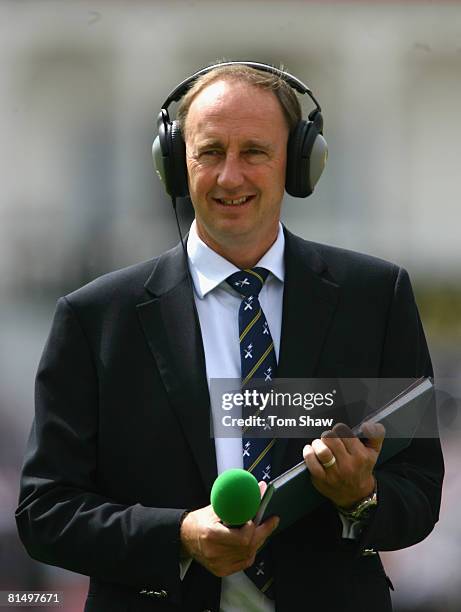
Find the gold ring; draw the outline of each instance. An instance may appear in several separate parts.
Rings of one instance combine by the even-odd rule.
[[[322,466],[326,469],[330,468],[332,466],[336,463],[336,459],[334,455],[333,455],[331,459],[327,462],[326,463],[322,463]]]

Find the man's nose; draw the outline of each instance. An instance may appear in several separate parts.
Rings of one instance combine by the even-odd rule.
[[[228,153],[220,165],[218,174],[217,183],[220,187],[229,190],[234,190],[242,185],[243,181],[244,181],[242,165],[242,160],[240,160],[238,155],[230,154]]]

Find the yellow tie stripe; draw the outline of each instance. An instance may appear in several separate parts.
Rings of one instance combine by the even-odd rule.
[[[260,590],[264,593],[272,584],[274,580],[274,577],[271,577]]]
[[[254,420],[260,413],[260,408],[258,407],[252,416]],[[242,431],[242,435],[244,435],[246,432],[251,426],[252,425],[247,425],[243,427]]]
[[[247,326],[242,333],[239,338],[240,343],[244,338],[261,316],[262,312],[261,308],[253,319]]]
[[[247,468],[247,471],[252,472],[254,469],[272,447],[275,443],[275,439],[272,439],[269,443],[255,460],[252,465]]]
[[[263,286],[265,281],[264,281],[263,277],[253,270],[249,269],[244,269],[246,273],[247,272],[258,278]]]
[[[242,384],[243,387],[250,379],[251,379],[253,375],[257,370],[260,365],[271,351],[273,348],[273,343],[272,341],[266,350],[255,365],[253,367],[244,380]]]

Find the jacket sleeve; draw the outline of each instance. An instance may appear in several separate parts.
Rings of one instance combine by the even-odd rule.
[[[40,561],[108,581],[136,587],[170,592],[170,601],[179,600],[180,593],[179,558],[179,531],[180,519],[185,509],[153,508],[138,504],[124,505],[99,494],[97,483],[98,451],[98,383],[95,364],[84,331],[67,299],[60,298],[51,331],[39,365],[36,382],[36,400],[35,417],[28,443],[21,479],[19,505],[16,512],[17,527],[21,540],[31,556]]]
[[[359,543],[360,549],[373,548],[380,550],[395,550],[410,546],[424,539],[432,530],[439,517],[444,466],[437,425],[436,407],[434,403],[427,409],[417,432],[409,447],[376,470],[378,497],[378,507],[367,527],[363,532]],[[388,318],[387,332],[382,355],[380,378],[414,378],[433,375],[431,362],[422,326],[408,275],[405,270],[399,268],[395,281],[393,298]]]

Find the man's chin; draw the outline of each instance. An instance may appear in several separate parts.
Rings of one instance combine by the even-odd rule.
[[[241,219],[242,220],[232,220],[219,224],[215,233],[216,238],[223,242],[228,242],[229,240],[247,243],[252,240],[257,241],[257,238],[260,233],[260,225],[259,227],[253,223],[249,223],[245,220]]]
[[[241,244],[243,245],[257,242],[258,233],[255,229],[255,223],[251,224],[242,220],[226,220],[212,226],[207,226],[197,222],[197,229],[199,237],[209,246],[215,250],[219,246],[227,248]]]

